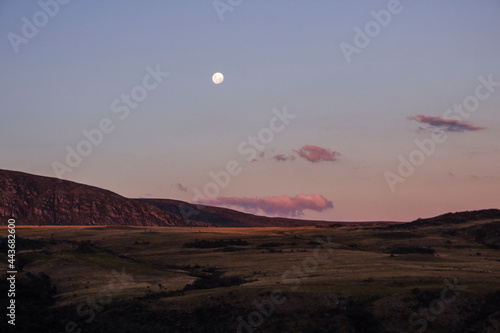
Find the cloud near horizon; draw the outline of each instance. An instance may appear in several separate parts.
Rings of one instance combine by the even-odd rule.
[[[174,186],[179,190],[185,192],[187,192],[188,189],[180,183],[171,184]]]
[[[341,154],[338,152],[329,150],[318,146],[312,145],[305,145],[298,150],[294,150],[299,156],[309,161],[310,162],[315,163],[323,161],[336,161]]]
[[[249,198],[245,197],[220,197],[213,200],[203,200],[194,203],[214,206],[237,207],[249,213],[253,213],[254,214],[262,212],[267,215],[285,217],[299,217],[304,215],[304,210],[313,210],[319,212],[333,208],[333,203],[321,195],[315,194],[310,195],[302,194],[294,196],[286,196],[288,195]]]
[[[295,156],[291,155],[285,156],[287,155],[279,154],[274,156],[273,155],[273,159],[277,160],[278,161],[293,161],[295,160]]]
[[[446,119],[439,117],[428,116],[420,114],[419,115],[413,116],[408,117],[409,120],[413,120],[423,124],[427,124],[434,127],[438,127],[442,128],[446,131],[451,132],[455,132],[474,131],[479,130],[486,129],[486,127],[482,127],[474,126],[462,121],[451,119]]]

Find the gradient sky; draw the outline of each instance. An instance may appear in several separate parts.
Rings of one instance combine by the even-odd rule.
[[[196,201],[194,189],[202,190],[212,180],[209,173],[224,170],[229,161],[237,161],[240,169],[211,203],[262,214],[329,220],[409,220],[454,211],[500,207],[500,86],[479,88],[481,95],[489,94],[467,118],[446,116],[446,110],[474,95],[482,77],[500,83],[500,1],[401,1],[390,22],[371,38],[370,44],[353,54],[348,64],[340,46],[342,42],[354,45],[356,31],[375,19],[370,12],[389,8],[391,1],[235,1],[220,19],[212,1],[70,1],[49,18],[36,1],[0,1],[0,168],[56,177],[52,163],[65,163],[67,145],[75,149],[85,137],[81,131],[97,128],[101,120],[108,117],[115,126],[78,166],[61,178],[109,189],[127,197],[152,197]],[[170,74],[122,121],[111,107],[113,101],[141,85],[148,69],[157,67]],[[251,162],[237,150],[239,145],[268,126],[276,111],[297,115]],[[415,140],[430,140],[434,129],[447,136],[403,182],[397,182],[392,191],[386,180],[387,171],[398,176],[399,158],[420,157]],[[27,21],[42,20],[36,35],[25,39],[16,52],[10,40],[14,34],[23,38],[23,16]],[[214,72],[222,72],[226,79],[218,86],[210,81]]]

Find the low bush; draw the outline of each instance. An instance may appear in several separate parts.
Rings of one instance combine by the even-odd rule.
[[[389,253],[392,254],[423,254],[432,255],[436,253],[434,249],[415,246],[413,247],[398,247],[390,250]]]
[[[212,240],[214,241],[206,240],[196,240],[193,242],[189,242],[182,244],[186,248],[215,248],[231,246],[242,246],[251,245],[248,242],[240,239],[230,239],[228,240]]]

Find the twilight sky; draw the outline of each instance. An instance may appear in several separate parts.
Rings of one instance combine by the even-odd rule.
[[[259,214],[330,220],[411,220],[453,211],[500,208],[500,2],[496,0],[472,1],[457,0],[437,1],[343,1],[246,0],[194,1],[31,1],[5,0],[0,2],[0,168],[66,179],[105,188],[128,197],[158,197],[220,205]],[[225,81],[217,86],[210,79],[215,72],[223,72]]]

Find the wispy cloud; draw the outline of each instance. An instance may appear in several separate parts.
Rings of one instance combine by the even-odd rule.
[[[438,127],[442,128],[446,131],[451,132],[456,132],[473,131],[485,129],[487,127],[482,127],[474,126],[462,121],[451,119],[446,119],[439,117],[428,116],[419,114],[421,115],[412,116],[408,117],[409,120],[413,120],[423,124],[429,125],[433,127]]]
[[[291,155],[285,156],[287,155],[279,154],[278,155],[274,155],[273,158],[274,159],[278,161],[284,161],[282,162],[289,161],[293,161],[295,160],[295,156]]]
[[[312,145],[305,145],[298,150],[294,150],[299,156],[313,163],[325,161],[336,161],[341,154],[335,151],[332,151],[318,146]]]
[[[180,183],[171,184],[174,186],[179,190],[185,192],[187,192],[188,189]]]
[[[279,196],[257,197],[252,198],[242,197],[220,197],[214,200],[204,200],[195,203],[199,204],[203,204],[215,206],[236,207],[241,209],[247,212],[256,214],[262,212],[267,215],[273,216],[292,217],[298,217],[303,215],[305,210],[311,210],[320,212],[329,209],[333,208],[333,203],[321,195],[315,194],[310,195],[302,194],[294,196],[289,196],[283,195]]]

